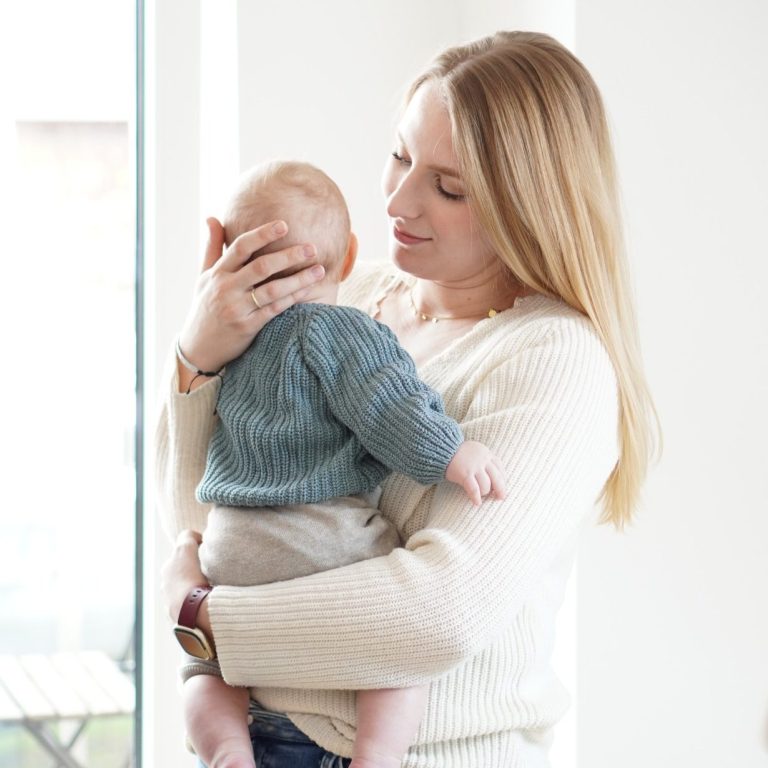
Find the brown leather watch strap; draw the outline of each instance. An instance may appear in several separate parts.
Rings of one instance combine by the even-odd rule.
[[[202,602],[212,590],[211,585],[202,585],[194,588],[189,592],[181,607],[178,619],[178,625],[192,629],[196,628],[196,620]]]

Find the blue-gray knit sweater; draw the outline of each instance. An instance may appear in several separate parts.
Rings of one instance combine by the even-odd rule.
[[[313,502],[373,490],[393,469],[427,485],[443,480],[446,468],[464,438],[458,424],[445,414],[441,396],[419,380],[414,363],[389,329],[355,308],[312,303],[295,305],[268,323],[243,355],[227,366],[218,403],[220,422],[209,447],[206,470],[197,492],[200,501],[232,506],[266,506]]]

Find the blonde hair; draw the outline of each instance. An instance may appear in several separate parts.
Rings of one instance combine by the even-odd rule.
[[[578,59],[552,37],[533,32],[499,32],[494,35],[444,51],[412,85],[408,99],[428,80],[438,83],[451,118],[453,144],[472,209],[487,238],[516,281],[539,292],[562,299],[591,320],[612,361],[618,381],[620,413],[619,436],[620,457],[601,494],[602,522],[612,522],[619,530],[630,520],[650,461],[660,448],[660,432],[657,415],[644,377],[633,302],[624,247],[615,166],[602,98],[591,76]]]
[[[317,250],[317,261],[325,267],[328,278],[336,279],[342,267],[349,243],[350,229],[350,218],[345,200],[337,185],[321,170],[306,162],[281,160],[272,160],[253,167],[242,175],[237,189],[227,208],[223,223],[227,246],[240,235],[271,220],[282,219],[287,223],[289,229],[286,236],[270,244],[255,255],[259,255],[301,243],[313,243]]]

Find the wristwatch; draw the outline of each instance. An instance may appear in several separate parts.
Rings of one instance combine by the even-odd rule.
[[[193,657],[205,660],[212,660],[217,657],[208,638],[203,631],[196,626],[197,616],[202,602],[213,589],[208,585],[202,585],[194,588],[189,592],[181,607],[177,623],[173,628],[174,635],[185,652]]]

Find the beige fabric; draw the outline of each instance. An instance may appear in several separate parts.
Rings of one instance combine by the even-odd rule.
[[[199,552],[203,572],[211,585],[247,586],[292,579],[356,562],[367,558],[386,555],[400,543],[397,529],[375,508],[381,494],[379,489],[369,494],[332,499],[322,504],[288,505],[277,508],[264,507],[254,508],[214,506],[208,514],[204,540]],[[179,672],[182,682],[199,673],[221,676],[219,664],[186,656]]]
[[[368,558],[389,554],[400,542],[397,529],[371,505],[372,498],[352,496],[328,500],[322,504],[288,505],[276,508],[213,507],[209,514],[200,556],[203,571],[212,585],[248,586],[287,580],[346,565]]]
[[[544,766],[552,728],[567,707],[568,698],[549,666],[556,617],[573,559],[576,536],[617,459],[617,390],[611,363],[589,321],[565,304],[535,295],[480,323],[421,368],[422,379],[442,393],[448,413],[458,420],[467,439],[483,441],[503,460],[509,491],[504,502],[489,501],[474,509],[461,490],[446,483],[428,489],[401,475],[392,475],[382,484],[381,513],[396,526],[405,545],[385,555],[298,579],[249,587],[216,587],[208,600],[223,676],[232,684],[253,686],[252,692],[267,708],[287,712],[296,725],[329,751],[350,756],[355,724],[355,690],[432,683],[428,706],[416,740],[403,764],[407,768],[503,768]],[[215,424],[213,413],[218,383],[213,381],[188,396],[176,394],[171,383],[159,426],[157,462],[161,512],[171,535],[181,527],[204,528],[208,510],[193,500],[208,438]],[[370,312],[387,279],[388,268],[357,269],[341,300]]]

